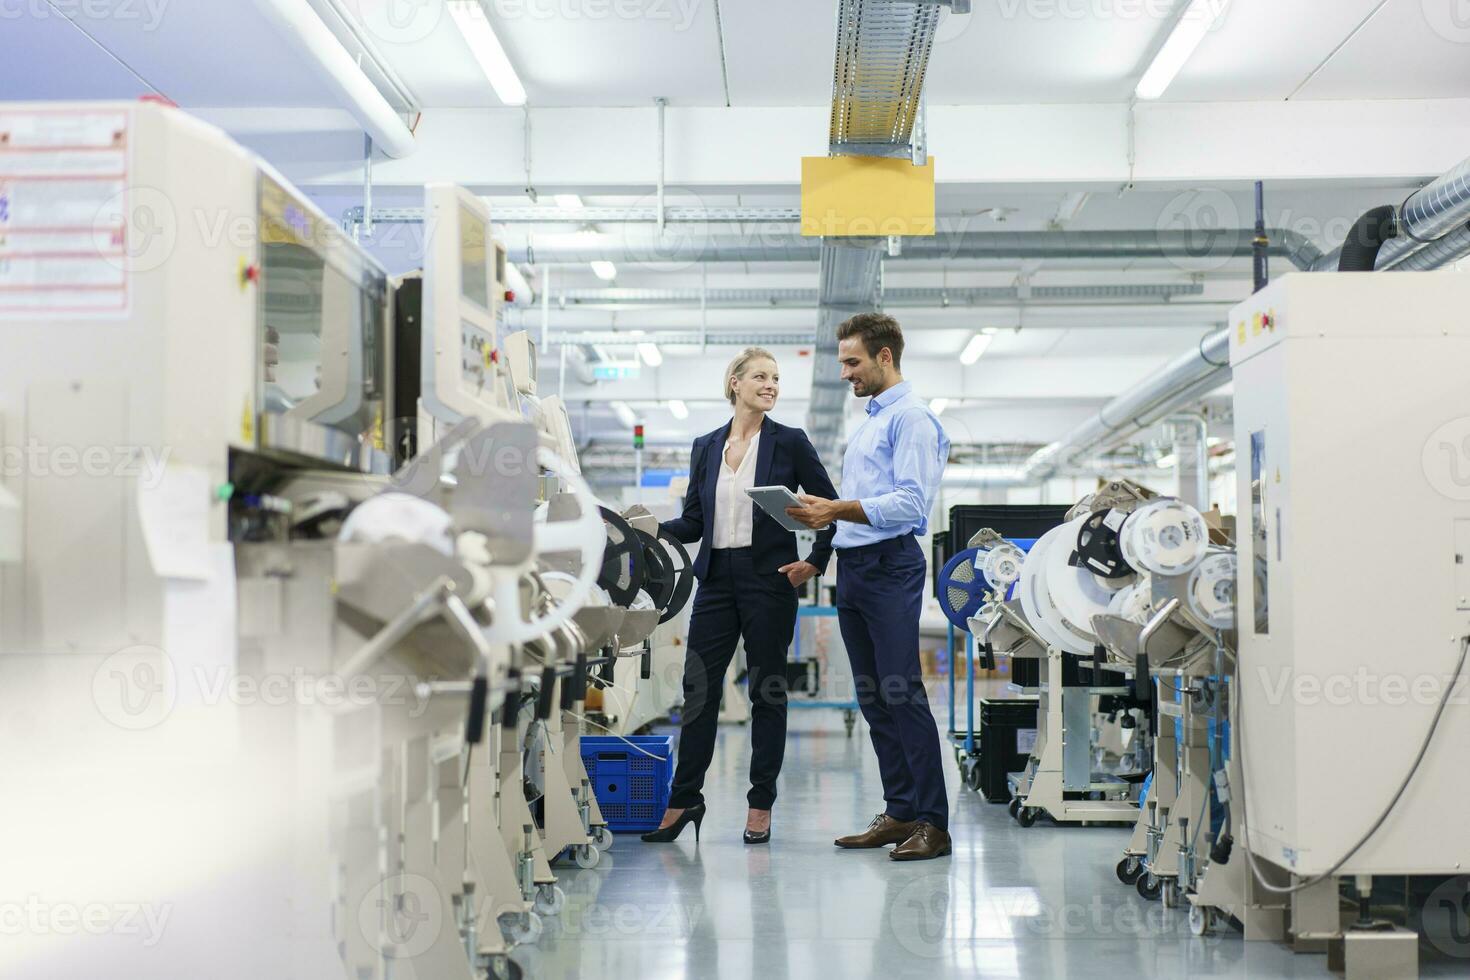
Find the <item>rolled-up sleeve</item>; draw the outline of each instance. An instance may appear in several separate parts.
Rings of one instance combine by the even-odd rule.
[[[929,508],[941,479],[944,464],[938,427],[923,411],[906,411],[891,421],[890,437],[894,489],[888,492],[859,500],[871,526],[878,529],[922,523],[927,520]]]

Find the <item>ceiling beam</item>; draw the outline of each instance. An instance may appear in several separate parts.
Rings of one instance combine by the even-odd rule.
[[[1193,187],[1204,183],[1299,180],[1414,181],[1442,173],[1465,157],[1464,133],[1470,126],[1470,99],[1445,100],[1158,103],[1137,106],[1136,184],[1175,183]],[[1072,183],[1122,186],[1129,178],[1126,105],[938,106],[928,108],[927,133],[941,183]],[[716,108],[670,107],[667,111],[669,205],[697,205],[700,189],[793,188],[799,183],[800,157],[825,153],[829,106]],[[648,194],[650,203],[658,169],[649,148],[655,144],[657,120],[652,108],[550,108],[532,110],[532,161],[537,186],[545,192]],[[484,193],[520,194],[525,185],[524,116],[518,109],[429,109],[416,130],[417,150],[412,157],[379,163],[373,177],[380,188],[411,187],[430,181],[452,181]],[[285,132],[297,110],[200,110],[196,113],[242,137],[294,181],[307,186],[357,187],[360,183],[361,132]]]

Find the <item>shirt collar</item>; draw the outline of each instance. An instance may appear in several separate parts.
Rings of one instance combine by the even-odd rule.
[[[866,409],[868,416],[875,415],[909,393],[911,389],[911,382],[904,381],[871,398]]]

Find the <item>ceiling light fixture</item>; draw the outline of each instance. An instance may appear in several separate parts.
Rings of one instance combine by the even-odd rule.
[[[683,421],[689,417],[689,409],[686,403],[681,400],[676,399],[668,402],[668,408],[675,419]]]
[[[567,210],[579,210],[584,207],[584,203],[581,197],[576,194],[556,194],[554,199],[558,207]]]
[[[933,399],[928,405],[932,413],[937,416],[942,415],[949,404],[949,398],[938,397]]]
[[[961,353],[960,360],[963,365],[968,366],[975,364],[986,351],[993,341],[994,335],[982,332],[974,335]]]
[[[631,407],[625,401],[614,401],[610,403],[612,409],[622,424],[628,428],[633,428],[637,423],[637,416]]]
[[[597,277],[604,281],[612,281],[616,279],[617,275],[617,267],[613,262],[605,260],[597,260],[590,263],[592,270]]]
[[[483,4],[478,0],[448,0],[447,6],[452,18],[466,41],[473,55],[501,101],[508,106],[523,106],[527,100],[526,92],[500,41],[493,30]]]
[[[1222,20],[1231,0],[1192,0],[1176,24],[1137,85],[1134,95],[1141,100],[1155,100],[1163,95],[1208,33]]]
[[[646,364],[651,367],[659,367],[663,361],[663,357],[661,352],[656,344],[649,342],[644,342],[637,345],[638,353]]]

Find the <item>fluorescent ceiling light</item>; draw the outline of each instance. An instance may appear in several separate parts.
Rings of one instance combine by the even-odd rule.
[[[631,428],[635,426],[637,422],[637,417],[632,408],[625,401],[612,401],[611,407],[622,424],[626,427]]]
[[[485,9],[480,0],[448,0],[447,6],[454,21],[468,44],[473,55],[501,101],[508,106],[522,106],[527,100],[525,89],[489,21]]]
[[[597,277],[604,281],[612,281],[616,279],[617,275],[617,268],[613,262],[605,260],[597,260],[590,263],[592,270]]]
[[[1156,462],[1156,466],[1160,469],[1169,469],[1174,468],[1177,462],[1177,457],[1173,454],[1168,454],[1159,458]]]
[[[978,333],[973,336],[964,349],[960,356],[961,364],[968,366],[976,363],[989,347],[993,340],[993,334]]]
[[[663,361],[663,357],[661,352],[656,344],[649,342],[637,344],[637,349],[644,362],[651,367],[659,367]]]
[[[1208,33],[1224,16],[1231,0],[1192,0],[1135,88],[1135,95],[1139,100],[1159,99],[1165,92]]]
[[[937,416],[943,414],[949,403],[949,399],[941,397],[932,400],[929,404],[930,410]]]
[[[584,207],[584,203],[580,196],[576,194],[556,194],[554,199],[558,207],[567,210],[579,210]]]
[[[689,414],[689,409],[684,401],[675,399],[668,402],[668,406],[669,410],[676,420],[684,420],[688,418]]]

